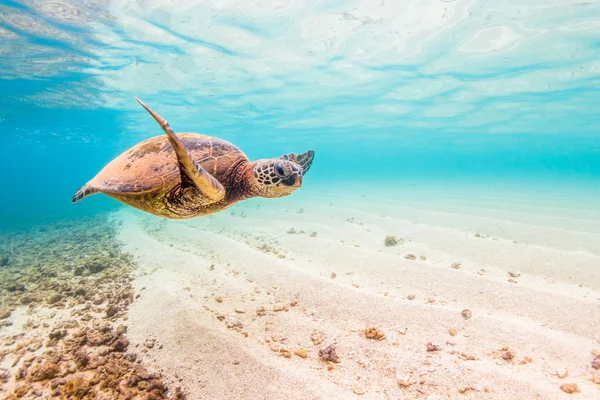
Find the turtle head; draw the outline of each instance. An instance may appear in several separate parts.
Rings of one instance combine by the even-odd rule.
[[[269,198],[275,198],[289,195],[302,186],[303,175],[308,171],[314,157],[314,151],[310,151],[301,155],[289,154],[279,158],[258,160],[254,163],[252,174],[252,192],[259,196]]]
[[[302,184],[302,169],[300,165],[290,161],[278,158],[276,159],[264,159],[256,161],[253,170],[253,192],[262,197],[273,198],[287,196],[299,188]]]

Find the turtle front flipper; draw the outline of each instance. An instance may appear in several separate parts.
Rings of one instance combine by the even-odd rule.
[[[308,151],[298,155],[294,153],[291,153],[283,156],[280,158],[294,162],[301,166],[303,170],[303,176],[309,170],[312,164],[314,157],[315,153],[312,149]]]
[[[209,202],[216,202],[224,198],[225,194],[224,188],[221,183],[205,170],[200,164],[195,162],[190,154],[181,141],[172,130],[167,121],[147,106],[138,98],[135,99],[146,109],[165,131],[177,157],[181,175],[182,189],[193,188],[199,190],[202,196]]]

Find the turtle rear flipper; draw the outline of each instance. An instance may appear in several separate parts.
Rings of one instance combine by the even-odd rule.
[[[99,192],[100,191],[86,184],[76,192],[72,199],[72,202],[75,203],[81,200],[85,197],[95,194]]]
[[[135,99],[145,108],[164,130],[176,154],[181,175],[182,188],[185,189],[192,187],[198,190],[204,198],[211,202],[216,202],[224,198],[225,194],[225,190],[221,183],[205,170],[200,164],[195,162],[190,154],[181,141],[176,135],[166,120],[159,115],[142,102],[139,98]]]

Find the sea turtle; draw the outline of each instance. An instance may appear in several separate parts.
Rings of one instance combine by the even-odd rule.
[[[315,152],[311,150],[299,155],[292,153],[278,158],[250,161],[240,149],[225,140],[196,133],[174,133],[166,120],[136,98],[160,125],[166,134],[148,139],[127,150],[108,164],[73,196],[72,202],[76,202],[87,196],[101,192],[123,203],[164,218],[183,219],[207,215],[221,211],[242,200],[254,197],[276,198],[289,195],[301,186],[303,177],[311,166]]]

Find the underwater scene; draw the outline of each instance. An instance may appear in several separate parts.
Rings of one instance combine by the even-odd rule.
[[[0,399],[249,399],[253,400],[412,399],[600,399],[600,0],[0,0]]]

